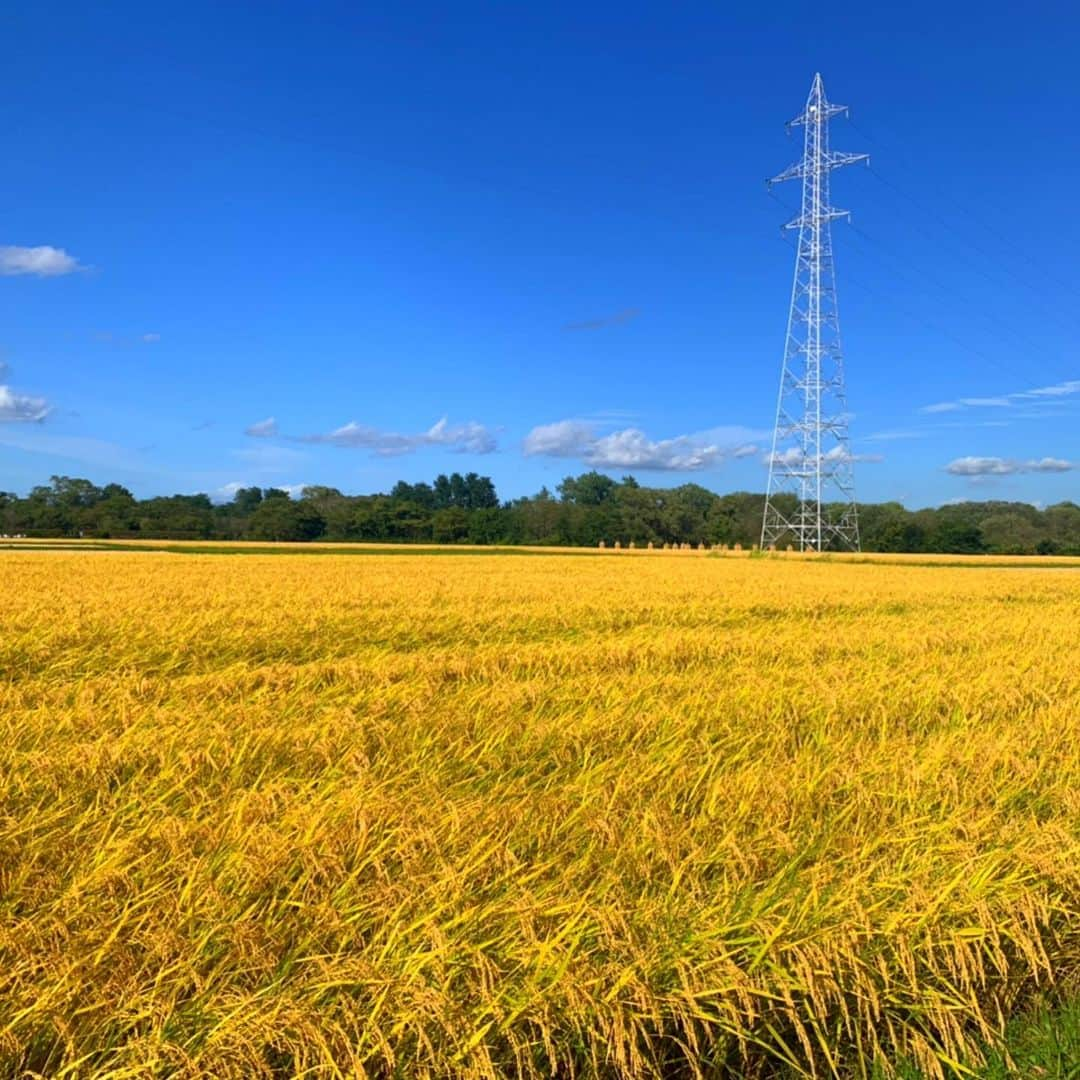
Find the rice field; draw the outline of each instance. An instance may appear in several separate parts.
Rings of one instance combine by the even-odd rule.
[[[879,562],[728,557],[692,552],[451,558],[436,554],[226,555],[26,550],[0,552],[0,1075],[31,1077],[673,1077],[881,1077],[906,1060],[934,1078],[978,1060],[1036,995],[1075,997],[1080,986],[1080,571]]]

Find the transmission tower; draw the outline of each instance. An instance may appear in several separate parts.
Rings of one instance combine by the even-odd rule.
[[[849,214],[829,205],[829,173],[842,166],[869,160],[869,156],[829,150],[829,119],[848,110],[827,100],[820,73],[815,75],[804,111],[787,125],[804,127],[803,159],[769,181],[769,185],[792,179],[802,179],[801,213],[784,228],[798,231],[798,244],[761,537],[761,548],[792,541],[801,550],[821,551],[829,547],[859,550],[859,535],[847,417],[830,222]],[[829,504],[839,507],[831,514]]]

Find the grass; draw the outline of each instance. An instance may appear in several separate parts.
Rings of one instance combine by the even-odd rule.
[[[1080,556],[994,555],[966,555],[931,553],[803,553],[749,549],[739,551],[723,548],[680,550],[647,549],[644,545],[633,548],[584,548],[518,545],[422,544],[381,542],[341,542],[331,541],[297,542],[130,540],[44,538],[0,539],[0,550],[73,551],[154,551],[184,555],[281,555],[514,556],[559,555],[585,557],[696,557],[830,562],[981,569],[1051,569],[1080,570]]]
[[[1080,1076],[1080,1002],[1074,1000],[1064,1003],[1043,1003],[1008,1023],[1002,1046],[983,1048],[982,1063],[966,1065],[950,1071],[957,1080],[1015,1080],[1020,1077],[1036,1080],[1077,1080]],[[927,1074],[912,1065],[901,1064],[896,1075],[899,1080],[925,1080]],[[878,1070],[879,1080],[885,1080],[885,1070]]]
[[[908,1068],[938,1080],[964,1068],[993,1077],[995,1045],[1037,1066],[1076,1035],[1075,1010],[1010,1028],[1039,997],[1075,990],[1080,949],[1080,670],[1075,663],[1080,577],[1068,574],[859,562],[678,556],[498,559],[184,556],[150,550],[103,553],[17,550],[0,558],[0,1075],[418,1077],[868,1077]]]

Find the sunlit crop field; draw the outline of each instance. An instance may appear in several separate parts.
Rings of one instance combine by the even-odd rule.
[[[1077,993],[1080,953],[1080,572],[716,557],[695,553],[472,556],[15,551],[0,554],[0,1076],[635,1077],[861,1075],[909,1056],[933,1073],[987,1043],[1036,990]]]

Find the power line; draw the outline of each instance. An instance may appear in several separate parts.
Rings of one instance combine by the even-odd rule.
[[[887,301],[890,308],[900,311],[921,326],[941,336],[979,360],[999,368],[1011,376],[1026,379],[1028,375],[1000,360],[942,324],[933,321],[913,310],[897,300],[895,294],[873,286],[864,277],[858,280],[858,287],[869,290],[879,297]],[[872,240],[866,232],[853,226],[851,230],[865,242]],[[901,269],[900,273],[908,280],[919,284],[916,278]]]
[[[1043,296],[1046,287],[1036,284],[1020,273],[1013,264],[1000,260],[1000,253],[974,239],[956,227],[954,223],[942,215],[873,166],[870,171],[881,184],[910,203],[925,217],[929,218],[956,237],[960,242],[969,246],[991,265],[1031,292],[1041,306],[1055,318],[1061,321],[1061,312],[1047,304]],[[999,246],[1009,250],[1014,257],[1029,265],[1046,282],[1051,284],[1070,297],[1075,297],[1080,293],[1075,284],[1049,272],[992,223],[979,217],[967,206],[941,192],[941,197],[985,232],[993,236]],[[852,120],[852,126],[872,143],[881,147],[881,142]],[[986,263],[978,263],[980,271],[986,277]]]
[[[887,260],[898,273],[918,289],[935,300],[937,295],[926,288],[926,280],[931,281],[941,293],[950,293],[962,303],[978,305],[939,276],[928,273],[924,266],[914,267],[898,250],[849,220],[851,231],[862,240],[864,248]],[[914,312],[898,303],[894,294],[887,296],[890,307],[902,310],[921,326],[939,334],[977,358],[996,367],[1021,380],[1030,378],[1030,365],[1022,370],[1009,364],[979,348],[957,333]],[[983,311],[985,317],[1022,346],[1034,359],[1043,355],[1043,348],[1032,339],[1003,320],[995,311]],[[770,190],[771,197],[791,213],[792,208]],[[1050,379],[1062,378],[1061,374],[1044,367]],[[924,235],[937,239],[924,229]],[[870,288],[866,281],[859,284]]]
[[[851,230],[873,249],[879,249],[900,273],[917,287],[926,291],[925,281],[929,281],[940,290],[950,294],[962,303],[967,302],[963,294],[936,275],[931,275],[922,267],[915,268],[910,272],[906,271],[907,260],[893,248],[851,222]],[[991,310],[982,312],[987,320],[995,324],[1001,332],[1010,336],[1029,353],[1033,363],[1043,352],[1038,344],[1007,324]],[[981,350],[965,344],[968,350],[1019,379],[1030,379],[1030,365],[1025,369],[1015,368]],[[1051,379],[1057,379],[1061,376],[1045,367],[1043,369]],[[956,342],[962,340],[950,331],[947,335]]]

